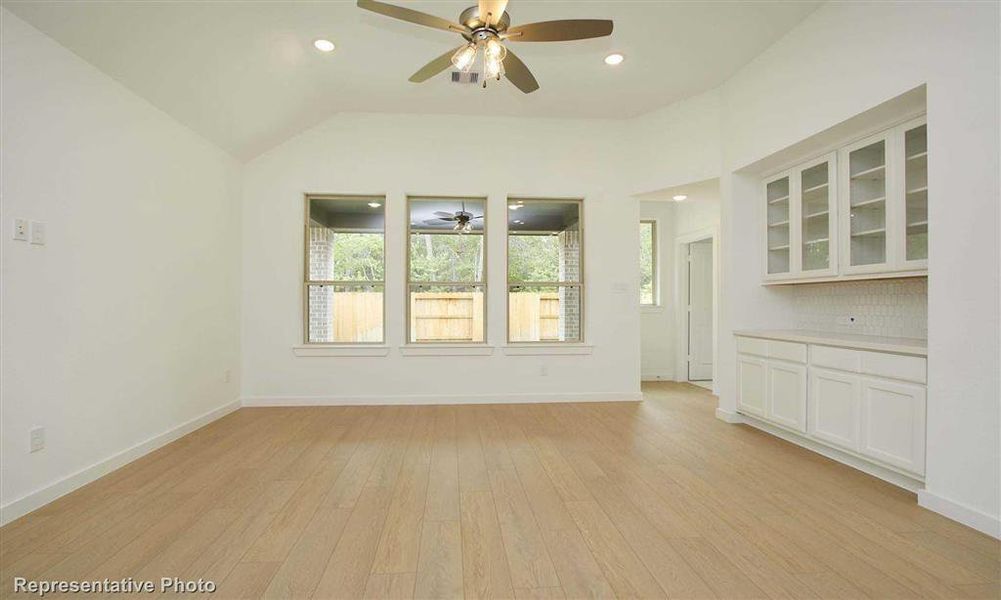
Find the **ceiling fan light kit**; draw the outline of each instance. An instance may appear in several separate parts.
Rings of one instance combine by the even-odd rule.
[[[585,19],[540,22],[510,27],[510,16],[506,11],[508,0],[479,0],[478,5],[467,8],[460,14],[458,23],[407,8],[372,0],[356,0],[359,7],[386,16],[429,27],[460,34],[466,40],[462,45],[437,57],[413,74],[409,80],[415,83],[423,82],[452,66],[462,72],[470,72],[480,56],[483,73],[483,88],[488,78],[500,80],[503,75],[523,93],[531,93],[539,88],[538,82],[522,61],[506,47],[505,42],[546,42],[588,39],[610,35],[614,24],[609,20]]]

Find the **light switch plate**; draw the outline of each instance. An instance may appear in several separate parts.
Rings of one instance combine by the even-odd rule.
[[[44,245],[46,242],[46,225],[44,222],[34,221],[30,221],[30,240],[31,244],[40,245]]]
[[[29,223],[28,219],[16,218],[13,221],[12,239],[19,241],[27,241],[28,237]]]
[[[44,449],[45,445],[45,430],[41,427],[37,427],[30,430],[30,452],[33,453]]]

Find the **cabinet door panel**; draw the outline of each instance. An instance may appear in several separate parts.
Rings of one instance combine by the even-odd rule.
[[[842,151],[842,181],[841,192],[844,199],[841,222],[842,247],[844,251],[843,272],[847,274],[881,272],[891,267],[890,246],[888,242],[888,220],[893,192],[891,186],[893,166],[891,160],[891,136],[887,132],[849,146]]]
[[[903,231],[900,237],[903,247],[897,251],[903,260],[902,267],[906,269],[927,269],[928,233],[928,173],[927,128],[924,117],[902,126],[903,134],[904,158],[903,162],[904,200],[902,225]]]
[[[800,218],[799,237],[800,268],[802,277],[815,277],[836,274],[837,270],[836,203],[835,183],[836,163],[835,155],[832,154],[817,162],[798,168],[799,183],[797,200]]]
[[[766,418],[776,423],[806,433],[806,366],[769,361],[766,364],[767,376],[767,393]]]
[[[809,432],[814,437],[852,451],[859,451],[859,408],[861,392],[861,378],[857,375],[810,367],[809,372]]]
[[[793,188],[792,177],[788,172],[765,182],[765,273],[765,279],[787,279],[795,271],[793,247],[795,246],[792,207]]]
[[[766,381],[765,362],[760,359],[743,355],[738,355],[738,408],[748,413],[760,416],[765,416]]]
[[[920,475],[924,475],[925,461],[925,426],[926,392],[923,386],[907,384],[872,378],[862,378],[860,450],[862,454]]]

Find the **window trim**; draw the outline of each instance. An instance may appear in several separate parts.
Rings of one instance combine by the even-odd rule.
[[[640,300],[639,304],[641,308],[657,308],[661,306],[660,298],[659,265],[658,257],[659,253],[659,238],[658,234],[659,224],[657,219],[644,219],[640,218],[639,224],[649,223],[651,226],[651,241],[652,297],[652,303],[646,303],[642,302],[642,286],[640,290]]]
[[[405,232],[405,260],[404,264],[405,272],[404,297],[405,313],[404,346],[409,348],[444,347],[466,348],[474,346],[488,346],[488,332],[489,304],[488,281],[489,262],[488,245],[489,200],[487,196],[419,195],[407,195],[404,214],[406,227]],[[434,281],[420,282],[411,280],[411,205],[414,200],[420,201],[425,200],[474,201],[483,202],[483,227],[482,231],[483,249],[483,265],[482,282],[444,282]],[[455,340],[411,341],[411,288],[415,285],[432,285],[482,287],[483,295],[482,341]],[[420,355],[418,351],[409,354]]]
[[[505,323],[507,348],[542,346],[586,346],[585,307],[586,294],[585,281],[585,233],[584,198],[520,196],[507,196],[504,203],[505,213],[509,211],[508,207],[512,201],[525,203],[534,202],[557,202],[578,204],[579,262],[579,278],[572,282],[511,282],[509,265],[510,243],[509,215],[505,214],[504,260],[506,285],[504,290],[505,306]],[[562,340],[515,341],[511,340],[510,313],[510,293],[512,286],[577,287],[580,291],[579,337],[575,340]]]
[[[302,347],[319,348],[327,347],[348,349],[352,347],[371,347],[386,346],[387,313],[386,299],[387,237],[386,223],[387,209],[387,196],[375,194],[368,195],[325,193],[304,193],[303,253],[301,294],[302,298]],[[336,200],[378,201],[382,204],[383,226],[381,232],[383,236],[383,254],[382,259],[383,279],[378,281],[344,280],[313,280],[309,278],[311,201],[315,199],[320,200],[328,199]],[[368,285],[381,286],[383,295],[382,300],[382,335],[380,340],[367,342],[310,342],[309,337],[309,289],[311,285]],[[370,234],[375,232],[369,229]]]

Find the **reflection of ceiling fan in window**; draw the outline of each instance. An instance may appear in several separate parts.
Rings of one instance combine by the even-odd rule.
[[[453,230],[463,234],[472,231],[472,221],[482,219],[484,215],[476,216],[465,210],[465,206],[463,201],[461,210],[454,213],[450,213],[442,211],[435,211],[434,213],[439,218],[425,220],[424,222],[429,225],[440,225],[444,222],[455,222]]]
[[[465,42],[434,59],[411,76],[409,81],[420,84],[452,66],[467,73],[478,62],[482,65],[484,88],[488,79],[500,80],[502,74],[523,93],[531,93],[539,88],[538,82],[523,62],[505,46],[506,42],[556,42],[596,38],[610,35],[613,28],[612,20],[578,19],[549,21],[510,26],[510,15],[505,11],[509,0],[478,0],[478,4],[463,11],[456,22],[410,9],[373,0],[357,0],[357,5],[361,8],[403,21],[460,34]]]

